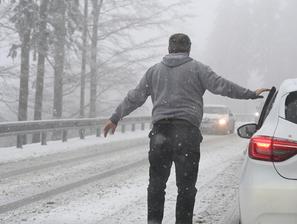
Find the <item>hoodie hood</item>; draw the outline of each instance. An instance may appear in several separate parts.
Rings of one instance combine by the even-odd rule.
[[[171,53],[173,54],[169,54],[164,57],[162,63],[167,66],[170,67],[176,67],[186,63],[193,60],[189,55],[188,53]]]

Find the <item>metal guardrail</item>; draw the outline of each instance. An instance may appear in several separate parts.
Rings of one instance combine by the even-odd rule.
[[[58,132],[58,136],[57,139],[62,139],[63,142],[66,142],[68,138],[68,131],[78,129],[80,138],[84,140],[85,134],[85,129],[96,129],[96,136],[99,137],[101,136],[101,129],[106,122],[107,122],[107,118],[84,118],[82,119],[67,119],[51,120],[29,121],[7,122],[0,123],[0,137],[11,136],[18,135],[17,142],[17,147],[22,149],[22,145],[26,143],[26,137],[23,137],[29,134],[39,134],[39,138],[42,145],[46,145],[48,132]],[[145,130],[145,124],[151,123],[151,117],[147,116],[140,116],[138,117],[127,117],[120,121],[119,126],[121,126],[120,130],[123,134],[126,130],[126,126],[131,124],[131,131],[135,131],[136,127],[136,123],[141,125],[141,130]],[[251,114],[236,114],[235,117],[236,121],[251,121],[255,119],[255,116]]]
[[[47,133],[50,132],[62,131],[62,140],[63,142],[67,141],[68,130],[78,129],[80,138],[83,139],[85,135],[85,129],[90,128],[96,128],[96,136],[100,137],[101,133],[101,129],[106,122],[107,122],[107,118],[85,118],[83,119],[68,119],[50,120],[30,121],[26,121],[10,122],[0,123],[0,137],[31,134],[40,133],[41,135],[41,144],[46,146],[47,137]],[[143,116],[141,117],[128,117],[121,120],[119,124],[121,127],[121,132],[126,132],[126,125],[131,125],[131,131],[135,131],[136,124],[141,124],[141,130],[145,130],[145,124],[151,122],[151,118],[147,116]],[[18,138],[17,145],[18,148],[21,148],[24,142],[19,140],[23,138]]]

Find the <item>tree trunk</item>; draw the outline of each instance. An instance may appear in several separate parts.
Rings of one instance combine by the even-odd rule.
[[[38,60],[37,69],[36,86],[35,97],[34,116],[34,120],[41,120],[42,118],[42,107],[43,95],[44,81],[45,59],[46,54],[47,50],[47,35],[46,31],[47,23],[47,12],[49,1],[50,0],[42,0],[39,13],[40,14],[40,18],[39,31],[40,37],[38,41]],[[34,134],[33,137],[32,142],[37,143],[35,142],[40,142],[40,133],[36,134]]]
[[[88,0],[85,0],[84,3],[84,14],[83,29],[82,42],[83,40],[82,52],[82,56],[81,75],[81,83],[80,102],[80,116],[82,119],[85,115],[84,106],[85,108],[85,85],[86,67],[86,60],[87,42],[87,37],[88,25],[87,21],[88,17]]]
[[[81,75],[81,81],[80,100],[80,118],[84,118],[85,116],[85,89],[86,69],[86,58],[87,46],[87,42],[88,22],[88,0],[85,0],[84,3],[84,13],[83,30],[82,39],[83,43],[82,50],[82,56]],[[83,139],[84,139],[85,133],[85,129],[80,129],[79,132],[80,138]]]
[[[96,117],[96,113],[97,83],[97,49],[98,29],[98,24],[100,12],[103,2],[103,0],[100,0],[100,4],[98,6],[98,0],[93,0],[93,28],[92,33],[91,54],[91,68],[90,89],[90,111],[89,116],[92,117]]]
[[[29,91],[29,80],[30,58],[30,44],[31,39],[30,16],[30,11],[27,9],[31,7],[30,6],[31,2],[27,1],[21,1],[19,2],[21,9],[22,13],[24,17],[23,20],[25,22],[25,26],[21,30],[19,34],[20,35],[21,43],[21,55],[20,78],[19,97],[18,112],[18,121],[23,121],[27,120],[28,101]],[[22,145],[27,143],[26,135],[18,135],[17,138],[17,147],[22,149]]]
[[[65,19],[65,15],[66,7],[65,0],[54,0],[55,8],[56,11],[55,16],[54,34],[55,36],[54,46],[55,50],[54,57],[55,64],[54,65],[54,90],[53,111],[53,118],[58,119],[62,117],[63,105],[63,78],[64,68],[65,48],[66,34]],[[55,132],[52,139],[56,139],[60,138],[60,132]]]
[[[18,116],[18,121],[23,121],[27,120],[28,97],[29,93],[28,83],[29,81],[29,75],[30,53],[30,39],[31,33],[30,29],[27,29],[23,35],[21,47],[21,60],[20,81],[19,95]],[[26,135],[18,135],[17,138],[17,148],[21,148],[23,144],[26,144]]]

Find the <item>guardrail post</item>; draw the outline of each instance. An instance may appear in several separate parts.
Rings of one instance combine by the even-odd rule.
[[[80,139],[84,139],[85,137],[85,129],[80,129],[79,132]]]
[[[131,127],[131,131],[134,132],[135,130],[135,123],[133,123]]]
[[[101,128],[99,126],[96,130],[96,137],[100,137],[101,135]]]
[[[141,123],[141,130],[145,130],[145,123]]]
[[[25,136],[21,135],[17,135],[17,148],[24,148],[22,147],[23,145],[23,137]]]
[[[46,132],[42,132],[41,135],[41,145],[47,145],[47,133]]]
[[[68,135],[67,130],[63,130],[62,135],[62,141],[65,142],[67,141],[67,133]]]
[[[124,133],[125,133],[125,125],[123,123],[121,126],[121,132]]]

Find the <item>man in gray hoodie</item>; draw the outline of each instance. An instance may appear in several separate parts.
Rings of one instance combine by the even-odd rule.
[[[149,68],[135,89],[129,91],[122,103],[117,107],[104,129],[105,138],[109,131],[114,132],[119,121],[137,108],[144,104],[149,95],[151,97],[153,105],[152,118],[153,127],[149,135],[150,139],[150,144],[149,159],[150,165],[149,172],[148,201],[148,224],[161,224],[163,217],[166,183],[169,177],[172,164],[175,163],[176,177],[176,184],[178,188],[178,193],[176,207],[176,224],[192,224],[193,212],[196,192],[195,183],[196,185],[200,155],[200,145],[202,138],[199,128],[203,115],[203,95],[207,89],[212,93],[237,99],[254,99],[261,98],[260,94],[268,89],[260,89],[253,91],[244,88],[219,76],[207,66],[189,57],[191,47],[191,43],[190,39],[187,35],[178,33],[171,36],[169,40],[169,54],[165,56],[161,62]]]

